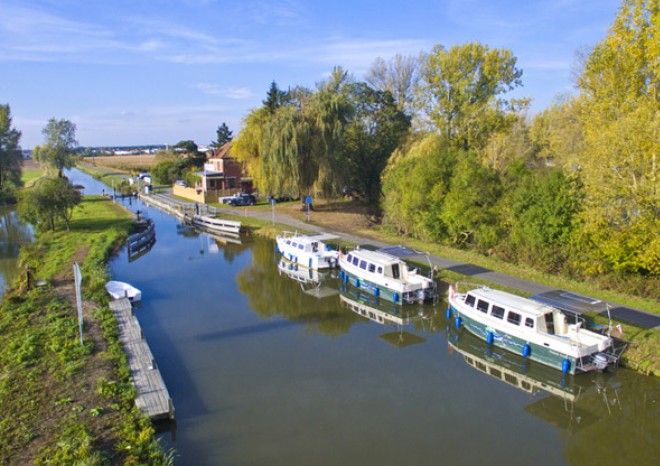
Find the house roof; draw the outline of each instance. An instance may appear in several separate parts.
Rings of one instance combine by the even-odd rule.
[[[230,141],[218,148],[213,149],[209,159],[227,159],[232,158],[231,153],[232,141]]]

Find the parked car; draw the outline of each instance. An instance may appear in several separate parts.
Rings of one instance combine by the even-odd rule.
[[[250,206],[256,204],[256,197],[251,194],[240,194],[230,198],[227,202],[229,205],[236,206]]]

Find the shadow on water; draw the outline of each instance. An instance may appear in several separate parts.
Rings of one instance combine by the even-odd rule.
[[[302,323],[284,320],[280,321],[267,322],[251,325],[215,332],[205,334],[201,334],[196,338],[200,341],[205,341],[223,339],[232,338],[261,333],[302,325]]]

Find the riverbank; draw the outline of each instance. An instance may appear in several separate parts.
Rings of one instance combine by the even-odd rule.
[[[4,295],[0,313],[0,405],[3,415],[0,424],[0,464],[72,464],[80,462],[87,464],[167,464],[173,462],[154,439],[154,430],[150,421],[137,410],[126,357],[117,336],[116,323],[107,305],[109,299],[104,289],[107,260],[130,232],[133,224],[132,215],[122,207],[101,196],[89,196],[74,212],[69,231],[47,232],[39,235],[31,246],[21,252],[21,262],[25,272]],[[73,276],[73,262],[81,266],[83,278],[83,344],[80,343]]]
[[[314,209],[309,211],[298,202],[281,203],[274,206],[261,204],[256,206],[232,208],[225,205],[215,205],[265,236],[272,238],[281,230],[295,228],[301,231],[307,227],[310,231],[320,228],[355,238],[355,242],[379,242],[389,244],[401,244],[467,265],[470,270],[478,269],[490,271],[516,278],[535,282],[554,289],[563,289],[656,314],[660,316],[660,304],[657,300],[641,298],[599,288],[591,284],[551,275],[475,254],[468,251],[457,250],[396,235],[376,223],[368,214],[367,209],[358,202],[346,200],[315,200]],[[622,365],[645,374],[660,375],[660,331],[656,328],[647,328],[628,322],[616,322],[622,324],[623,334],[614,333],[614,337],[623,339],[629,345],[621,361]],[[495,285],[487,280],[477,278],[474,274],[464,274],[441,268],[438,278],[445,281],[466,281],[502,288],[502,285]],[[116,170],[88,166],[80,168],[106,184],[113,178],[117,184],[124,175]],[[606,317],[589,315],[596,324],[607,326],[608,322]],[[514,286],[507,286],[508,291],[526,294]]]

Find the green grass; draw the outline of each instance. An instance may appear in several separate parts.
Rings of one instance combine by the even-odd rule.
[[[96,464],[168,464],[172,462],[154,438],[154,430],[150,422],[136,410],[126,355],[117,337],[116,321],[107,305],[108,298],[103,285],[107,279],[106,261],[117,244],[121,244],[131,230],[131,214],[106,198],[86,197],[74,214],[70,230],[41,233],[33,244],[21,252],[22,267],[29,267],[32,279],[45,279],[47,286],[28,286],[25,272],[4,295],[0,310],[0,454],[0,464]],[[95,313],[86,305],[84,344],[80,344],[75,306],[70,299],[74,261],[78,261],[83,272],[83,294],[97,303]]]
[[[36,180],[43,176],[43,171],[39,168],[24,168],[21,175],[21,179],[24,185],[28,187],[32,185]]]

